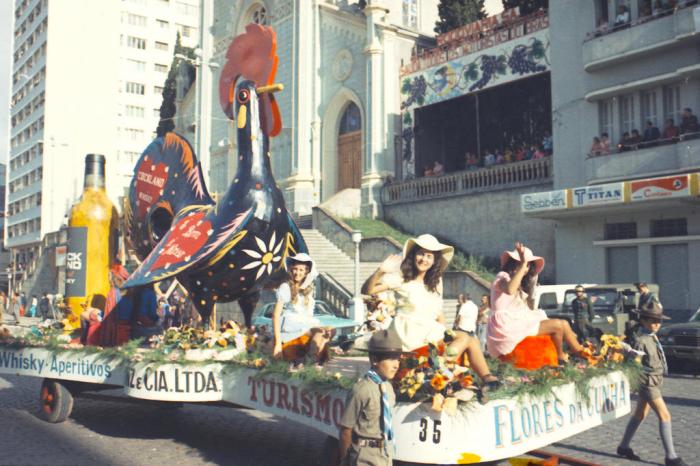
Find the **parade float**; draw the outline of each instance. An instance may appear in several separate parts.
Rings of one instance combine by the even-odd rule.
[[[327,446],[334,446],[350,386],[368,370],[367,357],[338,355],[323,367],[290,368],[288,362],[271,360],[257,335],[249,331],[250,317],[262,286],[281,268],[287,255],[306,250],[304,240],[285,207],[282,195],[273,178],[269,158],[269,138],[278,132],[282,124],[273,93],[282,87],[273,83],[276,67],[275,34],[270,27],[251,25],[230,44],[220,82],[220,98],[223,110],[237,128],[239,158],[238,171],[227,193],[215,204],[206,191],[200,166],[187,140],[171,132],[157,139],[146,149],[136,165],[126,210],[126,239],[142,262],[124,284],[125,288],[147,286],[165,279],[176,279],[186,289],[206,323],[216,303],[238,300],[245,314],[245,326],[230,322],[219,329],[172,328],[150,339],[126,341],[111,347],[78,344],[70,334],[75,318],[61,329],[48,324],[42,327],[5,327],[0,329],[0,373],[42,378],[40,417],[50,422],[61,422],[69,418],[75,397],[118,387],[129,398],[174,403],[206,403],[255,409],[308,426],[328,436]],[[599,347],[590,346],[582,359],[562,366],[531,363],[538,348],[514,361],[490,361],[492,371],[504,382],[499,389],[484,394],[468,367],[455,368],[446,362],[436,345],[406,356],[394,383],[398,402],[393,416],[397,459],[417,463],[467,464],[511,458],[550,444],[627,414],[639,366],[625,354],[624,346],[618,337],[605,337]]]

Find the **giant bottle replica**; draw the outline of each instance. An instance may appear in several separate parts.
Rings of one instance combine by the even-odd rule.
[[[71,209],[68,225],[68,242],[66,268],[66,293],[67,303],[76,318],[69,319],[79,325],[79,317],[84,308],[80,305],[84,303],[103,310],[109,289],[109,269],[117,255],[118,215],[113,203],[108,198],[105,187],[105,156],[97,154],[88,154],[85,158],[85,169],[84,190],[80,199]]]

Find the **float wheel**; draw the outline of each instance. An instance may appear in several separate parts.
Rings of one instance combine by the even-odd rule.
[[[321,460],[320,462],[321,466],[337,466],[340,464],[339,451],[339,442],[335,437],[328,436],[324,444],[321,456]]]
[[[73,396],[69,390],[61,383],[55,380],[49,379],[44,379],[40,392],[40,407],[38,416],[45,421],[52,423],[60,423],[66,420],[70,415],[72,411],[74,400]]]

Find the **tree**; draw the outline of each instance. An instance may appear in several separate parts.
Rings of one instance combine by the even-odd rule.
[[[158,137],[162,136],[173,130],[175,126],[173,119],[177,110],[175,102],[177,95],[176,79],[178,67],[180,60],[174,56],[166,79],[163,88],[162,94],[163,100],[160,108],[158,125],[156,131]],[[183,55],[191,59],[195,59],[194,49],[189,47],[182,46],[180,34],[178,31],[174,51],[174,55]]]
[[[521,16],[527,15],[540,9],[548,9],[548,0],[502,0],[502,2],[504,9],[509,9],[519,7]]]
[[[485,18],[487,15],[484,8],[484,0],[440,0],[438,7],[439,19],[436,23],[434,30],[438,34],[447,32],[454,29],[478,20]]]

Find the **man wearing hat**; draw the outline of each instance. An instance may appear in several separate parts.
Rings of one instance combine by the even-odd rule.
[[[656,334],[661,326],[661,321],[671,319],[664,315],[662,307],[657,303],[651,302],[639,311],[640,327],[634,343],[634,349],[644,353],[642,359],[643,373],[639,389],[639,399],[634,413],[628,423],[622,440],[617,449],[617,455],[636,461],[642,460],[630,447],[631,440],[648,413],[651,407],[659,419],[659,432],[665,452],[665,466],[683,466],[687,465],[675,452],[672,436],[671,415],[662,397],[663,376],[667,373],[667,364],[664,352]]]
[[[395,395],[391,382],[399,368],[400,357],[402,352],[402,342],[395,333],[382,329],[372,335],[368,346],[371,368],[364,377],[357,381],[347,399],[344,413],[340,423],[340,457],[342,466],[369,465],[391,465],[394,448],[394,439],[392,423],[392,416],[395,403]]]
[[[585,293],[585,291],[582,285],[577,285],[575,288],[575,297],[571,304],[571,308],[574,316],[574,330],[582,343],[589,338],[589,326],[594,317],[593,305],[591,300]]]

